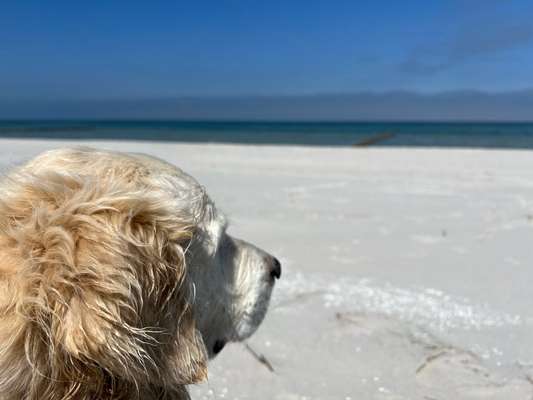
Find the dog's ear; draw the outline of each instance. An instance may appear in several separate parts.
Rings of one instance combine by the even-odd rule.
[[[64,379],[67,374],[106,375],[112,382],[116,377],[134,383],[149,382],[162,387],[173,387],[198,382],[206,377],[206,355],[201,336],[195,328],[191,305],[194,293],[186,273],[185,253],[194,231],[193,216],[177,214],[161,196],[156,197],[147,190],[126,190],[112,181],[98,182],[55,174],[37,177],[24,177],[13,183],[0,205],[0,229],[22,262],[19,281],[24,283],[22,301],[18,308],[31,327],[26,346],[43,344],[49,357],[46,375],[53,379]]]
[[[203,211],[203,216],[197,235],[203,244],[203,247],[209,256],[213,256],[217,251],[219,244],[228,224],[225,216],[219,213],[208,198]]]

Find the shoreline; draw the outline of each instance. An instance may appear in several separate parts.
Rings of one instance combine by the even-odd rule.
[[[253,147],[271,149],[330,150],[339,150],[348,152],[385,151],[393,151],[397,150],[406,151],[412,150],[417,152],[434,151],[438,152],[442,151],[461,152],[533,152],[533,148],[503,147],[435,146],[413,145],[391,145],[383,146],[379,145],[375,146],[355,145],[350,144],[346,145],[311,145],[307,144],[273,143],[218,142],[214,141],[210,142],[181,141],[167,140],[139,139],[132,138],[124,139],[108,138],[110,139],[95,138],[91,139],[77,138],[51,138],[29,137],[0,137],[0,143],[5,143],[11,145],[31,144],[40,146],[44,149],[56,148],[62,146],[96,145],[105,146],[116,146],[122,143],[128,146],[133,146],[150,144],[155,146],[168,145],[183,147],[213,147],[229,148],[233,147],[237,148],[242,147],[248,148]]]

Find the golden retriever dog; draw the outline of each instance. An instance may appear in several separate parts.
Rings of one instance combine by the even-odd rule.
[[[254,332],[264,318],[275,281],[281,274],[280,262],[259,248],[226,234],[226,222],[204,190],[192,177],[166,162],[144,155],[82,149],[51,150],[7,174],[0,183],[0,400],[172,400],[189,398],[186,386],[206,378],[208,359],[218,353],[228,341],[243,341]]]

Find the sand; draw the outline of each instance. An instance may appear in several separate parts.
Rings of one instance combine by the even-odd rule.
[[[209,382],[190,388],[193,399],[427,399],[530,399],[533,393],[533,313],[532,306],[533,258],[533,152],[437,149],[366,149],[111,142],[91,142],[94,147],[147,152],[177,164],[202,182],[231,221],[230,232],[253,242],[277,255],[283,264],[283,276],[276,288],[269,315],[248,344],[272,363],[273,373],[252,357],[242,344],[230,344],[210,366]],[[47,148],[71,145],[75,142],[1,140],[1,167],[16,164]]]

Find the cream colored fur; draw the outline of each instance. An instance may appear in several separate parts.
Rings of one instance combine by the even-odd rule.
[[[226,222],[200,185],[192,178],[170,164],[147,156],[82,149],[64,149],[45,153],[4,177],[0,185],[0,400],[56,400],[181,399],[188,398],[185,386],[206,379],[207,359],[215,354],[217,345],[244,339],[253,333],[265,315],[274,281],[270,275],[273,258],[262,250],[226,234]]]

